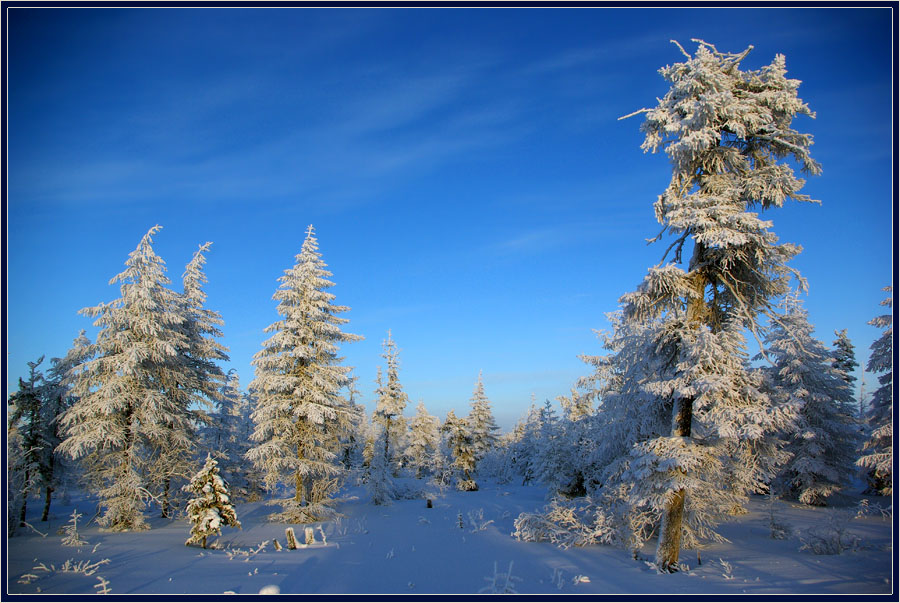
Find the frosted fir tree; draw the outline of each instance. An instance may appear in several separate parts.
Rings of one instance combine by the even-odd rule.
[[[832,361],[832,368],[840,372],[843,379],[852,387],[857,378],[854,374],[855,370],[859,365],[855,357],[854,347],[847,334],[847,328],[840,331],[836,330],[834,331],[836,338],[833,342]]]
[[[252,360],[257,374],[250,386],[256,397],[256,407],[252,416],[255,426],[251,439],[257,444],[248,451],[247,456],[263,474],[266,487],[271,490],[282,484],[293,486],[294,497],[275,501],[282,505],[283,513],[271,516],[273,520],[291,523],[303,523],[333,516],[331,498],[338,488],[343,469],[337,457],[340,441],[353,427],[353,412],[341,391],[348,386],[350,368],[341,365],[342,359],[338,354],[340,344],[360,340],[360,336],[342,332],[341,327],[349,321],[339,315],[350,309],[334,304],[335,295],[327,291],[334,284],[318,249],[318,243],[311,225],[294,265],[279,278],[280,286],[274,295],[280,319],[265,329],[271,336]]]
[[[184,545],[200,544],[203,549],[207,548],[207,539],[214,535],[220,535],[222,526],[230,526],[240,529],[241,525],[232,504],[228,485],[219,475],[217,460],[208,455],[203,467],[184,488],[195,495],[188,503],[185,511],[191,526],[190,536]]]
[[[78,400],[71,393],[73,375],[71,371],[89,359],[91,342],[85,335],[85,330],[81,330],[67,354],[62,358],[51,358],[51,367],[48,371],[44,388],[46,401],[43,407],[46,447],[44,451],[43,470],[44,504],[41,521],[48,521],[53,492],[67,481],[67,475],[72,469],[64,456],[57,449],[62,440],[60,417]]]
[[[353,415],[352,427],[345,435],[341,441],[341,462],[345,469],[349,470],[363,466],[363,450],[365,445],[367,425],[365,407],[356,401],[360,393],[355,384],[359,377],[352,376],[347,387],[349,407]]]
[[[560,486],[561,474],[565,473],[571,461],[568,453],[571,447],[565,436],[564,427],[550,401],[547,399],[539,411],[539,415],[534,467],[534,472],[537,480],[550,486],[551,493],[555,493]]]
[[[12,455],[15,460],[14,480],[8,485],[17,490],[18,514],[17,521],[20,526],[25,526],[28,498],[36,496],[45,482],[44,477],[46,469],[46,451],[49,445],[47,438],[47,426],[44,420],[44,374],[36,368],[45,360],[42,355],[37,361],[28,362],[29,372],[27,380],[20,377],[18,381],[19,387],[9,398],[8,432],[18,444],[18,450]]]
[[[766,337],[767,355],[775,365],[765,371],[770,375],[772,396],[778,404],[797,408],[797,417],[783,437],[789,443],[784,450],[793,456],[781,469],[773,484],[775,490],[809,505],[825,506],[827,497],[848,484],[858,445],[858,429],[854,418],[852,391],[843,372],[832,367],[829,350],[813,336],[813,326],[809,323],[807,314],[796,299],[788,298],[785,314],[775,322]]]
[[[210,418],[210,425],[205,437],[207,446],[215,459],[219,462],[223,477],[231,486],[236,497],[253,500],[257,499],[259,486],[253,466],[245,461],[245,455],[251,446],[250,437],[254,428],[250,417],[252,410],[252,397],[241,390],[240,377],[235,369],[230,369],[225,376],[225,383],[221,388],[215,411]]]
[[[389,330],[388,337],[383,343],[382,357],[386,360],[386,369],[384,379],[379,366],[376,393],[377,398],[372,423],[379,428],[380,439],[374,450],[374,455],[384,455],[383,464],[396,474],[406,432],[406,422],[402,415],[408,403],[408,398],[399,380],[399,352]]]
[[[187,480],[195,469],[193,460],[198,434],[193,426],[209,422],[209,414],[217,400],[220,388],[224,382],[224,372],[215,362],[228,360],[227,348],[215,340],[223,335],[221,327],[224,323],[220,314],[204,307],[207,297],[202,285],[208,281],[203,271],[206,260],[204,253],[208,251],[212,244],[208,242],[198,247],[182,276],[183,292],[179,300],[184,318],[181,327],[184,338],[184,343],[178,354],[178,359],[189,380],[176,385],[184,393],[172,399],[180,405],[177,414],[188,419],[188,422],[171,422],[165,425],[167,429],[158,435],[156,445],[158,450],[151,473],[154,478],[154,484],[162,490],[160,497],[161,517],[170,517],[170,495],[173,491],[172,480]]]
[[[597,446],[592,437],[594,426],[592,402],[593,394],[579,392],[576,388],[572,388],[568,396],[561,396],[557,398],[564,412],[560,420],[561,433],[560,440],[563,446],[562,455],[565,459],[552,484],[558,493],[568,498],[579,497],[587,494],[585,479],[587,471],[586,460],[592,457]]]
[[[372,502],[377,505],[389,505],[396,495],[396,489],[392,477],[392,473],[387,452],[389,439],[387,425],[375,423],[371,426],[374,432],[373,456],[370,462],[367,486],[372,498]]]
[[[415,472],[415,478],[420,479],[436,471],[435,455],[439,453],[440,443],[440,422],[438,418],[428,413],[424,403],[420,400],[416,408],[416,413],[411,420],[407,446],[404,455],[410,468]]]
[[[6,462],[7,506],[7,536],[10,537],[14,535],[19,524],[19,514],[24,492],[26,491],[25,480],[25,457],[22,436],[18,422],[14,422],[9,420],[17,411],[14,401],[11,397],[7,402]]]
[[[195,438],[191,415],[187,411],[191,391],[183,385],[192,383],[193,377],[180,356],[187,344],[183,327],[185,321],[180,296],[169,289],[164,262],[152,249],[152,236],[161,229],[154,225],[126,260],[126,269],[111,280],[110,284],[119,283],[121,297],[113,302],[83,309],[80,313],[97,318],[93,324],[101,329],[87,353],[92,358],[74,369],[72,394],[79,399],[60,419],[66,437],[58,449],[72,458],[80,460],[92,492],[99,498],[104,511],[99,524],[112,531],[140,530],[148,528],[143,511],[150,496],[148,485],[161,483],[168,473],[159,461],[161,446],[173,446],[182,451],[191,450]]]
[[[467,420],[469,425],[476,465],[484,458],[486,454],[496,446],[499,438],[497,434],[499,430],[492,412],[490,402],[485,393],[482,375],[480,370],[471,400],[471,408]]]
[[[719,52],[713,45],[698,40],[694,57],[680,48],[687,61],[662,68],[659,73],[672,85],[655,108],[645,110],[643,151],[665,150],[672,163],[671,182],[653,206],[662,229],[655,241],[670,233],[674,236],[659,265],[652,267],[637,290],[621,298],[625,321],[654,325],[647,335],[663,344],[666,352],[642,364],[660,363],[668,377],[646,385],[661,411],[672,419],[660,434],[633,442],[623,479],[641,479],[641,488],[631,490],[626,503],[659,513],[659,536],[655,562],[660,571],[676,571],[687,518],[699,535],[709,533],[732,505],[721,506],[720,463],[738,464],[728,495],[737,501],[757,486],[759,460],[775,461],[761,452],[773,449],[768,437],[784,426],[747,373],[743,329],[756,333],[759,314],[773,314],[773,302],[789,292],[791,277],[798,275],[786,265],[800,248],[780,243],[757,211],[778,208],[787,200],[812,201],[800,191],[804,183],[785,159],[791,160],[806,173],[819,174],[820,167],[809,154],[812,137],[792,129],[791,122],[797,115],[814,116],[797,95],[799,81],[786,78],[785,58],[781,55],[759,70],[740,69],[752,46],[737,54]],[[705,497],[711,497],[714,504],[691,508]],[[682,263],[685,249],[691,254],[685,267]]]
[[[448,448],[452,457],[452,467],[456,472],[457,489],[464,491],[473,491],[478,490],[478,485],[473,477],[475,466],[475,458],[473,442],[469,426],[465,418],[459,418],[451,408],[447,415],[441,429],[446,436]]]
[[[532,401],[528,411],[515,430],[520,433],[513,445],[516,467],[523,478],[522,485],[527,485],[536,479],[538,456],[538,445],[541,426],[541,413],[532,396]]]
[[[877,317],[868,322],[871,326],[884,329],[883,334],[871,345],[871,353],[866,368],[868,372],[881,373],[878,378],[879,386],[872,396],[870,409],[867,419],[872,431],[863,447],[863,454],[855,463],[867,472],[869,491],[887,496],[892,495],[893,439],[893,365],[892,314],[888,313]],[[883,289],[889,294],[881,303],[885,307],[892,308],[892,287],[887,287]]]

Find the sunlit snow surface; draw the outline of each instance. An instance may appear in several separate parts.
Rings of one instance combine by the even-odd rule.
[[[503,582],[519,593],[572,594],[714,593],[727,594],[819,593],[844,594],[891,593],[891,520],[875,514],[849,523],[850,534],[860,540],[858,547],[838,555],[815,555],[798,549],[803,545],[796,535],[784,540],[771,540],[765,498],[752,499],[749,513],[722,527],[721,533],[732,542],[705,548],[699,567],[695,551],[683,551],[682,560],[690,569],[675,575],[660,575],[626,551],[604,546],[563,550],[550,544],[519,542],[512,537],[514,519],[523,511],[535,511],[546,504],[544,487],[484,484],[478,492],[438,491],[430,510],[423,499],[398,501],[389,506],[372,506],[363,488],[352,488],[348,494],[360,497],[338,507],[345,516],[341,521],[315,524],[315,544],[296,550],[286,549],[285,524],[268,523],[265,518],[274,510],[261,503],[235,505],[243,530],[226,527],[208,550],[183,545],[190,529],[186,519],[150,519],[152,530],[134,533],[105,533],[87,521],[95,512],[92,503],[72,498],[71,504],[54,503],[49,524],[31,516],[28,522],[47,536],[43,537],[26,527],[8,541],[8,593],[96,593],[100,579],[106,580],[110,594],[257,594],[261,591],[287,593],[425,594],[491,592],[496,572],[511,574],[514,579]],[[824,523],[832,509],[802,507],[779,500],[779,518],[797,533]],[[77,531],[89,545],[65,548],[57,532],[67,521],[74,505],[84,514]],[[98,563],[91,575],[62,571],[64,563]],[[890,500],[870,496],[870,505],[888,506]],[[652,558],[652,542],[642,556]],[[303,526],[294,526],[302,543]],[[272,539],[277,539],[283,550],[276,551]],[[847,502],[854,506],[861,497],[855,496]]]

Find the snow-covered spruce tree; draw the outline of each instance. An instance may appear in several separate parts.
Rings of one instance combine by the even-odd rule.
[[[209,414],[219,396],[219,391],[224,381],[224,374],[215,361],[228,361],[227,349],[215,339],[224,336],[220,328],[224,323],[220,314],[204,307],[207,296],[202,287],[207,280],[203,270],[206,260],[204,254],[212,244],[208,242],[198,247],[182,276],[183,292],[179,300],[184,318],[181,327],[184,338],[183,346],[178,350],[178,360],[189,380],[175,384],[180,393],[171,397],[179,405],[176,415],[188,420],[166,422],[164,429],[155,439],[158,452],[154,457],[150,472],[154,486],[160,489],[161,517],[170,517],[170,493],[180,491],[172,486],[172,480],[187,480],[196,469],[193,458],[198,436],[195,426],[209,422]]]
[[[569,456],[570,442],[566,441],[563,422],[558,416],[550,401],[546,399],[544,405],[540,408],[539,415],[534,467],[535,476],[538,481],[549,486],[550,494],[555,494],[560,486],[560,476],[571,461]]]
[[[183,489],[196,495],[188,503],[185,512],[191,524],[190,536],[184,545],[199,544],[206,549],[208,536],[221,535],[221,526],[230,526],[240,529],[241,525],[231,502],[230,492],[227,483],[220,477],[217,461],[208,454],[204,466]]]
[[[471,407],[467,420],[469,425],[475,458],[476,466],[490,450],[496,446],[499,438],[497,434],[499,430],[491,410],[490,402],[485,393],[482,375],[480,370],[470,402]]]
[[[396,496],[396,489],[392,477],[392,472],[389,463],[388,449],[389,437],[388,425],[374,422],[371,427],[374,432],[373,455],[370,462],[367,483],[367,488],[371,495],[373,503],[377,505],[389,505]]]
[[[28,380],[19,378],[17,391],[11,395],[9,400],[10,410],[8,432],[14,431],[20,446],[20,452],[16,455],[19,467],[16,481],[8,486],[19,489],[18,525],[24,526],[26,521],[27,499],[32,496],[36,496],[43,485],[48,446],[44,407],[44,374],[36,368],[45,360],[43,355],[38,360],[28,363],[29,371]]]
[[[399,380],[399,352],[389,330],[388,337],[383,343],[382,357],[386,360],[386,375],[383,379],[380,367],[378,372],[376,394],[377,398],[372,420],[379,432],[379,439],[374,451],[374,455],[384,455],[383,465],[391,470],[396,475],[399,469],[400,457],[403,447],[407,426],[402,414],[408,403],[408,398]]]
[[[531,404],[525,416],[517,425],[516,430],[519,434],[514,443],[514,458],[517,469],[522,476],[522,485],[527,485],[536,479],[536,468],[538,460],[538,445],[541,426],[541,412],[532,396]]]
[[[764,368],[770,377],[770,396],[780,405],[798,408],[796,420],[783,435],[788,444],[785,450],[793,456],[781,469],[773,483],[775,491],[810,505],[825,505],[827,497],[848,484],[858,445],[858,429],[854,418],[852,391],[844,373],[830,366],[830,354],[823,343],[813,337],[813,326],[809,323],[807,313],[796,298],[788,297],[784,314],[775,321],[766,336],[767,354],[774,366]]]
[[[360,393],[356,386],[357,377],[351,375],[347,386],[348,404],[353,415],[352,428],[346,433],[341,442],[341,448],[340,461],[346,470],[363,467],[363,450],[365,439],[364,435],[366,420],[365,407],[356,401]]]
[[[216,409],[210,418],[209,427],[206,431],[206,446],[212,455],[220,464],[223,477],[230,485],[235,498],[256,499],[258,486],[253,476],[254,468],[245,461],[245,455],[251,446],[250,437],[253,428],[251,417],[251,397],[242,391],[239,375],[235,369],[230,369],[225,376],[225,384],[221,387]]]
[[[424,403],[420,400],[416,408],[416,413],[410,421],[409,428],[408,443],[404,452],[404,457],[418,480],[435,471],[435,456],[440,447],[440,422],[438,418],[428,413]]]
[[[871,354],[866,367],[867,371],[880,374],[878,378],[879,387],[873,394],[867,419],[872,431],[863,447],[864,453],[855,463],[867,472],[869,491],[887,496],[892,495],[893,435],[893,357],[892,334],[892,314],[888,313],[879,316],[869,321],[870,325],[884,329],[883,334],[871,345]],[[884,306],[892,308],[892,287],[887,287],[883,289],[888,293],[888,297],[880,303]]]
[[[847,328],[840,331],[836,330],[834,331],[836,338],[833,342],[832,359],[832,368],[840,372],[843,379],[852,387],[857,378],[854,374],[855,369],[859,366],[855,358],[854,347],[847,334]]]
[[[152,236],[161,229],[154,225],[126,260],[126,269],[111,280],[109,284],[120,283],[121,299],[84,309],[80,312],[96,318],[94,325],[100,327],[96,341],[87,352],[91,359],[74,368],[72,393],[78,399],[60,419],[66,437],[58,449],[72,458],[80,459],[91,490],[97,495],[104,510],[99,523],[111,531],[147,529],[143,511],[149,496],[148,486],[163,480],[150,470],[160,468],[158,461],[162,446],[175,445],[180,450],[191,450],[193,438],[192,416],[186,412],[190,396],[186,386],[194,378],[180,356],[187,343],[183,327],[185,320],[180,296],[169,289],[163,260],[152,250]]]
[[[730,505],[707,504],[705,509],[690,507],[698,501],[722,501],[721,463],[736,465],[728,493],[737,499],[758,487],[768,468],[759,466],[759,461],[772,461],[776,449],[766,437],[781,428],[787,418],[771,411],[770,401],[754,385],[747,371],[742,329],[756,330],[758,315],[772,313],[773,302],[788,292],[793,271],[786,264],[800,248],[780,243],[754,210],[780,207],[785,200],[810,201],[800,190],[804,182],[783,159],[792,159],[805,173],[818,174],[821,169],[808,152],[813,137],[790,128],[795,115],[814,115],[797,96],[799,81],[785,78],[785,58],[778,54],[770,65],[748,72],[739,67],[752,48],[738,54],[724,53],[699,40],[694,57],[681,49],[687,60],[659,70],[672,86],[656,107],[636,112],[645,113],[643,150],[655,152],[664,147],[672,163],[671,183],[655,203],[656,217],[663,227],[656,241],[669,232],[675,236],[659,265],[651,269],[637,290],[622,297],[624,320],[653,326],[649,336],[663,344],[665,378],[644,386],[672,421],[656,435],[631,443],[630,460],[621,477],[637,486],[628,495],[630,507],[647,507],[660,518],[656,565],[662,571],[676,570],[686,522],[708,533]],[[681,266],[684,249],[692,252],[686,269]]]
[[[448,448],[452,457],[452,466],[456,473],[457,489],[464,491],[473,491],[478,490],[478,485],[474,479],[475,461],[474,448],[468,423],[465,418],[457,417],[452,408],[448,413],[441,428],[442,432],[446,435]]]
[[[7,537],[13,536],[19,524],[19,513],[25,487],[25,458],[22,435],[19,429],[20,425],[10,420],[17,411],[14,401],[11,396],[7,403],[6,463],[7,467],[6,479],[7,491]]]
[[[593,457],[596,447],[592,435],[594,420],[592,404],[593,394],[580,392],[574,387],[568,396],[557,397],[564,411],[560,424],[562,433],[560,439],[565,447],[563,453],[565,461],[554,482],[556,492],[568,498],[579,497],[587,494],[585,482],[587,470],[586,460]]]
[[[48,521],[49,513],[53,492],[65,483],[70,468],[64,456],[57,449],[62,440],[60,417],[77,401],[71,392],[73,375],[72,370],[89,359],[91,341],[85,336],[85,330],[81,330],[78,337],[73,341],[72,347],[63,358],[51,358],[51,366],[46,376],[44,414],[43,421],[46,427],[45,437],[47,444],[42,465],[43,469],[44,505],[41,521]]]
[[[250,386],[255,393],[257,404],[252,416],[255,426],[251,439],[257,443],[246,455],[263,473],[266,487],[272,491],[279,484],[293,484],[294,497],[275,501],[283,507],[283,513],[270,516],[275,522],[304,523],[334,516],[331,498],[338,488],[343,469],[337,457],[340,439],[353,427],[353,413],[341,390],[348,386],[350,367],[341,366],[342,359],[338,354],[340,343],[358,341],[362,337],[340,331],[348,319],[338,316],[350,308],[333,304],[335,295],[326,290],[334,284],[318,249],[318,243],[311,225],[294,265],[279,278],[280,286],[272,298],[278,301],[277,309],[282,318],[265,329],[272,335],[253,359],[256,375]]]

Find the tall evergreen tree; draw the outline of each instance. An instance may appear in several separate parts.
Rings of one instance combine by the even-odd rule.
[[[257,404],[252,416],[255,424],[252,440],[257,443],[246,455],[263,472],[266,485],[271,490],[281,483],[290,483],[294,490],[293,498],[281,500],[283,513],[272,518],[297,524],[333,515],[327,504],[337,488],[342,469],[337,456],[339,439],[353,427],[353,413],[341,390],[349,384],[349,368],[341,365],[343,359],[338,356],[339,344],[360,340],[360,336],[342,332],[340,327],[349,321],[338,315],[350,309],[334,304],[334,295],[326,290],[334,285],[319,251],[314,229],[310,226],[295,265],[279,278],[280,286],[272,298],[279,302],[277,308],[282,318],[265,329],[272,334],[252,360],[257,372],[251,386],[257,398]]]
[[[879,386],[872,396],[870,409],[867,418],[872,431],[863,447],[865,452],[857,461],[857,465],[866,470],[870,491],[888,496],[892,494],[893,438],[893,355],[892,332],[892,313],[880,315],[869,321],[870,325],[884,329],[883,334],[871,345],[871,354],[866,367],[867,371],[880,374],[878,378]],[[880,305],[892,308],[892,287],[885,287],[888,296]]]
[[[21,426],[18,421],[10,420],[18,411],[13,397],[11,395],[7,402],[6,463],[7,468],[6,479],[7,501],[7,536],[13,536],[19,524],[19,515],[23,494],[26,490],[25,481],[25,454],[22,434],[20,430]]]
[[[523,478],[522,485],[526,485],[537,479],[538,449],[542,415],[535,402],[534,395],[528,411],[517,427],[517,431],[521,432],[514,445],[514,457],[517,468]]]
[[[496,446],[499,438],[497,434],[499,428],[492,413],[490,402],[485,393],[482,375],[480,370],[471,400],[471,408],[467,419],[471,436],[476,465],[484,458],[486,454]]]
[[[28,497],[36,496],[45,482],[47,451],[49,444],[47,439],[48,427],[45,421],[44,398],[44,374],[36,368],[45,360],[43,355],[37,361],[28,362],[29,372],[28,380],[23,380],[20,376],[18,390],[10,398],[9,430],[14,430],[20,440],[21,452],[18,460],[21,468],[19,479],[8,486],[20,489],[18,522],[20,526],[25,526]]]
[[[841,373],[842,378],[852,387],[857,378],[854,374],[855,369],[859,366],[855,358],[854,347],[847,334],[847,328],[840,331],[836,330],[834,331],[836,338],[833,342],[832,360],[832,367]]]
[[[253,429],[251,414],[252,397],[241,390],[240,376],[235,369],[230,369],[225,376],[225,383],[221,389],[216,409],[210,418],[210,425],[206,435],[206,446],[220,465],[223,477],[230,485],[234,495],[246,499],[256,499],[258,486],[254,467],[245,461],[245,456],[251,445],[250,439]]]
[[[675,236],[659,265],[650,269],[639,289],[622,297],[624,320],[653,327],[646,335],[663,346],[647,350],[657,357],[664,351],[666,379],[656,379],[651,392],[670,419],[655,435],[633,443],[626,479],[641,479],[643,492],[631,491],[632,504],[647,505],[659,521],[656,566],[662,571],[676,571],[686,523],[691,521],[691,498],[715,497],[695,518],[708,532],[731,505],[720,506],[719,464],[740,461],[742,471],[733,473],[732,494],[738,498],[756,488],[758,448],[781,425],[767,409],[770,401],[753,386],[747,373],[743,329],[756,332],[759,313],[773,313],[773,301],[788,293],[794,272],[786,264],[800,249],[781,243],[754,210],[780,207],[785,200],[810,201],[800,190],[804,183],[782,159],[791,158],[807,173],[818,174],[821,169],[808,153],[813,137],[790,128],[794,116],[813,114],[797,96],[798,81],[787,79],[783,55],[759,70],[744,71],[739,68],[752,47],[739,54],[724,53],[699,40],[694,57],[681,49],[687,61],[662,68],[659,72],[672,86],[655,108],[636,112],[645,113],[643,150],[656,152],[664,147],[673,165],[670,183],[654,206],[662,231],[654,240],[669,232]],[[692,253],[685,269],[680,266],[685,248]]]
[[[179,351],[178,357],[188,381],[176,384],[181,393],[173,398],[179,405],[177,415],[188,421],[170,421],[158,438],[157,447],[159,451],[154,460],[155,467],[150,471],[161,490],[161,517],[169,517],[172,480],[188,480],[196,469],[193,459],[197,437],[195,426],[208,422],[209,415],[219,396],[219,391],[224,381],[224,373],[215,361],[228,361],[227,348],[215,339],[224,336],[220,328],[224,323],[220,314],[204,307],[207,297],[202,285],[208,281],[202,269],[206,261],[205,254],[212,244],[208,242],[198,247],[182,276],[183,292],[179,300],[184,318],[181,327],[184,337],[183,347]]]
[[[429,414],[423,402],[420,400],[416,408],[416,413],[410,422],[409,442],[404,453],[410,467],[415,472],[415,476],[418,480],[435,470],[435,455],[439,452],[440,444],[440,422],[438,418]]]
[[[148,486],[162,481],[163,475],[152,470],[162,469],[158,461],[163,446],[175,445],[181,450],[191,450],[193,434],[191,416],[184,412],[189,402],[189,390],[185,387],[193,378],[179,355],[187,344],[183,327],[185,320],[180,296],[169,289],[164,262],[152,249],[152,236],[161,229],[154,225],[126,260],[126,269],[111,280],[109,284],[120,283],[121,298],[113,302],[83,309],[82,313],[96,318],[94,324],[101,329],[87,353],[92,358],[76,368],[72,392],[79,400],[60,418],[66,437],[58,448],[70,457],[81,459],[87,476],[104,509],[100,524],[113,531],[147,529],[143,511],[149,496]]]
[[[384,379],[379,367],[376,393],[377,399],[372,422],[379,427],[380,439],[374,453],[383,456],[382,465],[389,468],[396,474],[398,467],[406,430],[406,422],[402,415],[408,403],[408,396],[403,390],[402,385],[399,380],[399,352],[389,330],[388,337],[383,343],[383,351],[382,356],[386,361],[386,369]]]
[[[473,491],[478,490],[478,486],[473,477],[475,466],[475,458],[473,442],[467,421],[463,418],[457,417],[452,408],[447,415],[441,429],[446,435],[449,450],[452,457],[452,466],[455,470],[458,490]]]
[[[41,520],[47,522],[53,493],[65,480],[64,473],[69,469],[64,456],[57,450],[63,436],[60,424],[61,417],[77,400],[71,393],[74,369],[88,360],[92,344],[85,334],[85,330],[81,330],[79,335],[73,342],[72,347],[63,358],[52,358],[46,381],[46,403],[44,407],[47,446],[45,451],[44,470],[44,507]]]
[[[852,391],[843,372],[830,366],[829,350],[813,336],[813,327],[808,321],[807,312],[800,307],[798,300],[789,298],[785,315],[779,318],[766,337],[767,353],[774,365],[767,371],[771,377],[771,395],[778,404],[797,408],[797,417],[784,436],[788,443],[785,450],[793,456],[781,469],[775,481],[776,489],[806,504],[824,505],[827,497],[848,484],[858,442],[858,430],[854,419]]]

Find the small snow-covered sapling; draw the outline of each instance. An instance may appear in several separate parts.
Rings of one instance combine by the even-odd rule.
[[[78,520],[82,515],[75,510],[73,510],[70,520],[63,528],[63,532],[64,534],[61,543],[62,545],[72,547],[83,546],[89,544],[87,541],[81,539],[81,537],[77,531],[77,524]]]
[[[187,545],[200,543],[203,549],[207,548],[207,537],[221,534],[221,526],[226,525],[240,529],[241,525],[237,518],[235,510],[230,501],[228,486],[218,473],[218,464],[209,453],[204,466],[184,489],[194,493],[195,497],[190,500],[185,510],[192,525],[190,538],[184,543]]]

